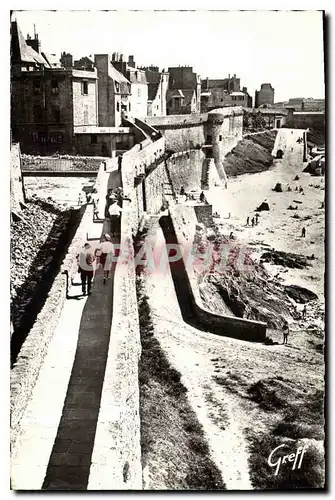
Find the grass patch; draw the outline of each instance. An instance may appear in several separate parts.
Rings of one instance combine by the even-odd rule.
[[[144,294],[142,278],[137,276],[137,291],[139,310],[142,353],[139,365],[140,401],[142,467],[147,468],[150,481],[148,488],[158,490],[222,490],[226,488],[221,476],[221,472],[211,458],[209,449],[203,429],[189,403],[186,394],[187,390],[181,382],[181,374],[171,366],[155,336],[148,303],[148,297]]]
[[[247,435],[249,443],[249,459],[251,482],[256,489],[276,489],[281,490],[303,488],[319,489],[324,487],[324,454],[322,444],[324,439],[323,392],[319,390],[307,393],[292,385],[290,390],[287,382],[281,376],[281,380],[271,379],[260,381],[250,387],[248,391],[252,400],[258,403],[260,407],[266,411],[275,411],[280,415],[280,420],[273,424],[266,433],[256,433],[248,428]],[[300,469],[292,470],[292,463],[282,464],[279,471],[278,475],[275,475],[275,469],[268,464],[268,458],[272,450],[283,443],[287,446],[278,450],[275,460],[286,454],[295,453],[299,446],[308,445]]]

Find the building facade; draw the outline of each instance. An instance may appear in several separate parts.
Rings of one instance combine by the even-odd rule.
[[[131,84],[129,80],[113,66],[111,59],[109,54],[96,54],[94,57],[94,64],[97,71],[99,100],[98,101],[98,121],[100,126],[105,127],[120,127],[122,123],[122,117],[127,118],[131,111]]]
[[[154,66],[148,66],[150,67],[141,68],[145,70],[148,84],[148,91],[147,114],[149,116],[163,116],[167,115],[167,107],[166,103],[169,77],[169,73],[164,71],[160,72],[158,67]]]
[[[129,55],[128,62],[124,62],[124,57],[122,54],[114,53],[112,55],[112,63],[115,68],[130,82],[131,86],[130,104],[128,116],[130,118],[138,117],[139,118],[147,116],[148,88],[146,73],[144,70],[137,67],[133,55]]]
[[[200,113],[201,109],[201,81],[200,76],[193,72],[193,68],[188,66],[182,67],[168,67],[169,78],[167,96],[167,114],[179,114]]]
[[[237,106],[248,107],[252,107],[252,99],[248,93],[246,87],[243,87],[242,92],[240,89],[240,80],[235,73],[231,79],[229,74],[227,79],[207,79],[202,80],[201,107],[202,112],[204,112],[223,107],[232,107]]]
[[[25,41],[15,21],[11,25],[11,130],[14,141],[20,142],[22,152],[28,153],[51,154],[57,152],[75,153],[74,127],[84,125],[98,125],[98,118],[97,73],[95,69],[88,71],[80,71],[70,68],[64,68],[61,64],[57,65],[53,59],[50,63],[40,52],[40,44],[36,34],[34,40],[29,38]]]
[[[261,88],[259,91],[255,90],[255,107],[257,108],[263,105],[273,106],[274,102],[274,95],[275,91],[271,84],[269,83],[263,83],[262,85],[261,83]]]

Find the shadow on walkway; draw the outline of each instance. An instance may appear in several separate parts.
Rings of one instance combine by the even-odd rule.
[[[106,365],[107,361],[113,309],[115,263],[113,263],[109,281],[104,286],[102,272],[100,268],[96,272],[92,286],[92,294],[88,296],[83,311],[80,324],[78,342],[61,418],[53,448],[50,457],[43,485],[41,490],[87,490],[93,449]],[[83,299],[76,281],[72,286],[76,287],[68,298],[78,300]],[[114,187],[115,176],[111,175],[108,184]],[[106,220],[101,234],[108,231],[109,224]]]

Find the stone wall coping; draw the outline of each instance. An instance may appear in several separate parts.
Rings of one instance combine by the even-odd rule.
[[[196,278],[193,269],[188,266],[183,255],[186,274],[188,279],[188,286],[192,299],[193,306],[195,314],[203,325],[210,327],[214,326],[221,327],[223,332],[228,328],[232,332],[228,335],[222,334],[224,336],[228,336],[248,340],[248,338],[243,336],[243,330],[253,330],[255,333],[258,341],[263,341],[266,336],[266,323],[237,317],[233,316],[221,315],[212,312],[203,305],[199,292]],[[177,238],[178,243],[182,244],[183,237],[176,221],[177,214],[184,211],[190,215],[190,210],[194,211],[193,207],[170,207],[169,212],[171,219]],[[194,212],[193,229],[195,234],[196,217]],[[194,240],[194,234],[190,234],[190,239]]]

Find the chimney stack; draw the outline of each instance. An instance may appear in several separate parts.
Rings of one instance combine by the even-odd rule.
[[[136,64],[135,65],[134,57],[133,55],[129,55],[128,61],[128,65],[131,67],[135,68]]]
[[[40,44],[37,33],[36,34],[35,28],[35,24],[34,27],[34,38],[33,40],[29,34],[27,35],[26,44],[31,47],[37,52],[39,53],[40,51]]]

